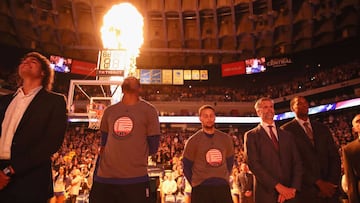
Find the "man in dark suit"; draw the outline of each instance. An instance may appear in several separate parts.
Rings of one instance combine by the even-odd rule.
[[[274,117],[274,106],[273,101],[269,98],[260,98],[255,104],[255,109],[261,120],[260,124],[256,127],[246,132],[244,137],[244,141],[246,160],[251,172],[252,171],[255,177],[255,192],[255,203],[296,202],[296,192],[300,190],[302,173],[302,164],[293,137],[290,133],[276,127],[273,119]]]
[[[53,81],[54,73],[47,58],[36,52],[29,52],[22,60],[18,67],[19,87],[15,94],[7,95],[0,98],[0,119],[1,123],[0,150],[0,202],[3,203],[45,203],[49,198],[53,196],[53,191],[51,163],[51,157],[60,147],[63,141],[67,125],[67,118],[66,101],[64,96],[50,91]]]
[[[347,192],[349,203],[360,203],[360,163],[359,159],[360,155],[360,114],[357,114],[352,121],[353,131],[359,137],[353,141],[344,146],[342,151],[343,153],[343,158],[344,172],[348,189]]]
[[[314,121],[310,121],[308,114],[309,104],[305,98],[301,96],[297,96],[290,101],[290,108],[295,114],[295,118],[281,126],[281,128],[292,133],[295,137],[295,141],[302,159],[304,171],[301,191],[299,194],[299,198],[300,202],[313,203],[318,203],[327,202],[325,203],[339,202],[339,190],[338,186],[340,182],[341,172],[341,166],[339,154],[329,129],[322,123]]]

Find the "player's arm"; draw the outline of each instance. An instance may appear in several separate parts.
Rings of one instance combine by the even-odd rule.
[[[191,184],[192,178],[192,172],[193,162],[190,160],[184,157],[183,156],[182,162],[183,160],[183,169],[184,175],[190,184]]]
[[[151,136],[147,136],[147,142],[149,146],[149,155],[151,155],[155,154],[158,150],[160,142],[160,135],[153,135]]]
[[[101,131],[101,135],[100,146],[99,150],[100,154],[102,153],[105,146],[107,142],[108,134],[107,132]]]

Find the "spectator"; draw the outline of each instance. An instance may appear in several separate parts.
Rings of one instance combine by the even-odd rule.
[[[79,169],[75,168],[74,169],[71,173],[71,185],[69,189],[70,202],[72,203],[76,203],[76,200],[79,195],[80,188],[81,188],[82,179],[81,171]]]
[[[235,165],[232,170],[232,174],[230,176],[231,196],[232,194],[233,203],[239,203],[239,172],[237,167]]]
[[[164,178],[164,179],[162,183],[161,191],[163,198],[163,202],[167,203],[168,202],[176,202],[176,201],[177,183],[172,176],[172,173],[170,172],[166,172]]]
[[[238,178],[239,180],[239,189],[240,189],[239,193],[240,199],[240,203],[252,203],[254,202],[253,189],[254,185],[253,184],[254,179],[253,175],[249,169],[247,164],[245,163],[241,163],[240,168],[240,173]]]
[[[64,203],[67,195],[64,193],[67,193],[68,190],[70,185],[70,178],[68,177],[66,169],[62,166],[61,166],[58,171],[56,175],[54,177],[54,196],[51,201],[51,202],[56,203]]]

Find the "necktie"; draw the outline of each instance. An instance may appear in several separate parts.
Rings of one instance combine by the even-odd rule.
[[[309,124],[308,122],[304,122],[304,124],[303,124],[305,128],[305,131],[312,144],[313,146],[314,144],[314,140],[313,133],[310,127],[309,128]]]
[[[267,126],[269,127],[269,129],[272,141],[276,150],[277,150],[278,152],[279,148],[278,140],[277,140],[275,135],[272,129],[273,126],[271,125]]]

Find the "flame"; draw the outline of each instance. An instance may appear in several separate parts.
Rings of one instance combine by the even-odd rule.
[[[124,77],[118,76],[113,76],[109,77],[109,80],[116,81],[122,81],[125,77],[130,76],[136,76],[136,58],[139,54],[141,50],[139,50],[142,45],[144,40],[143,37],[143,17],[136,8],[132,4],[128,3],[121,3],[111,7],[111,9],[104,15],[103,20],[103,24],[101,28],[101,35],[104,49],[114,49],[124,51],[124,57],[119,58],[118,61],[120,64],[118,69],[124,69]],[[122,97],[121,88],[116,88],[118,87],[112,85],[110,88],[113,95],[113,99],[112,103],[120,101],[121,97]]]
[[[113,6],[103,17],[103,25],[101,28],[102,39],[104,48],[111,49],[124,49],[132,56],[137,57],[139,53],[139,50],[142,45],[144,40],[143,37],[143,17],[136,8],[132,4],[128,3],[122,3]]]

